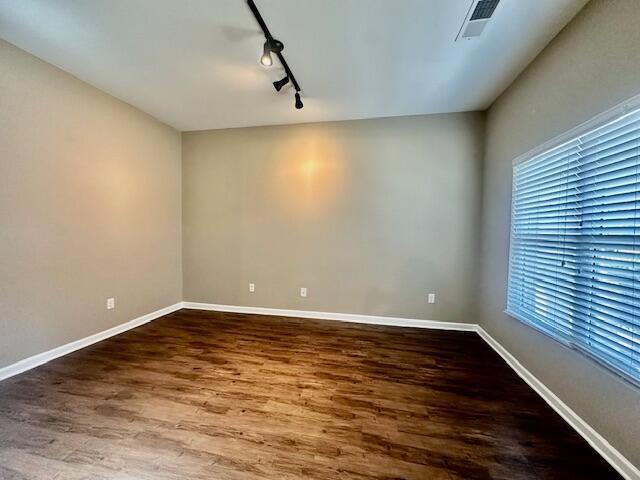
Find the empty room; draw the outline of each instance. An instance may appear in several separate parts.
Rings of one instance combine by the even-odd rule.
[[[0,0],[0,480],[640,480],[640,0]]]

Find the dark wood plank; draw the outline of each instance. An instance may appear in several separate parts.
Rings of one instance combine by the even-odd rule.
[[[420,480],[487,479],[606,479],[620,477],[474,333],[369,326],[344,323],[183,310],[0,383],[0,479],[116,479],[120,480],[205,479],[229,480],[288,479]]]

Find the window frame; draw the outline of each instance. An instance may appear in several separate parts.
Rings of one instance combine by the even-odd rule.
[[[593,117],[588,120],[516,157],[512,162],[511,181],[512,181],[509,232],[509,256],[505,297],[505,303],[503,313],[524,325],[542,334],[556,342],[574,351],[578,352],[584,357],[636,387],[640,389],[640,376],[635,377],[603,359],[599,358],[581,345],[574,343],[551,331],[546,330],[543,325],[536,325],[531,320],[527,319],[508,309],[508,301],[511,279],[513,252],[513,237],[515,174],[515,167],[520,164],[536,157],[574,142],[582,136],[619,120],[626,115],[640,111],[640,93]]]

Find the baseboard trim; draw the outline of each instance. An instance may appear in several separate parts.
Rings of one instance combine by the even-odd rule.
[[[543,383],[520,363],[512,354],[479,325],[476,331],[486,343],[490,345],[521,378],[539,395],[578,433],[626,480],[640,480],[640,470],[636,467],[585,421],[558,397]]]
[[[477,331],[477,325],[473,324],[404,318],[341,313],[268,308],[264,307],[242,306],[189,302],[183,302],[183,308],[190,309],[237,313],[303,318],[379,325],[408,327],[432,329],[464,331]]]
[[[83,348],[142,325],[163,316],[181,309],[182,307],[182,301],[175,304],[144,315],[106,330],[72,342],[66,344],[36,355],[24,359],[0,369],[0,381],[19,374],[44,364],[54,359],[68,354]]]

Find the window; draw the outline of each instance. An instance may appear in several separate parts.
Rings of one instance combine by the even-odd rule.
[[[573,348],[578,349],[636,383],[640,380],[640,109],[622,114],[619,109],[616,115],[608,114],[608,121],[593,121],[556,147],[527,157],[514,165],[510,263],[507,313]]]

